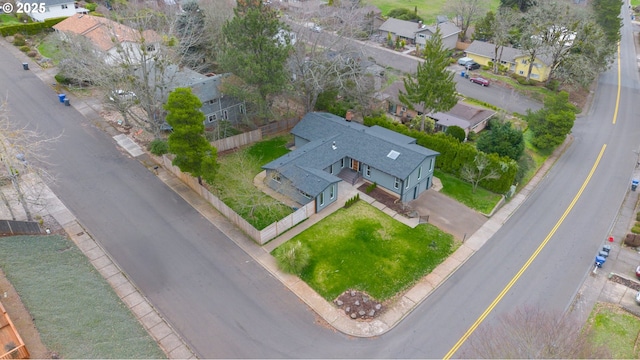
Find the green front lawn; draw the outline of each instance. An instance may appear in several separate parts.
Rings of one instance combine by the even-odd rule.
[[[367,0],[366,3],[374,5],[382,11],[382,15],[385,17],[390,10],[403,8],[404,9],[414,10],[417,6],[418,15],[424,19],[426,24],[434,23],[437,15],[443,15],[444,6],[447,2],[447,0],[433,0],[426,2],[422,0]],[[490,0],[490,8],[493,10],[497,9],[500,3],[500,0]]]
[[[640,348],[636,346],[640,330],[640,319],[637,317],[617,307],[602,303],[598,303],[594,308],[588,321],[588,326],[590,326],[592,331],[592,340],[595,344],[602,345],[606,345],[611,352],[611,358],[616,359],[636,359],[640,358]]]
[[[52,60],[56,66],[61,58],[61,56],[59,47],[58,43],[60,42],[54,38],[54,35],[51,35],[44,38],[37,46],[39,52],[42,56],[48,58]]]
[[[399,292],[409,287],[421,278],[432,271],[456,249],[452,235],[443,232],[429,224],[422,224],[413,229],[395,220],[364,201],[359,201],[347,209],[342,208],[293,238],[290,243],[298,241],[309,247],[311,254],[309,265],[302,271],[300,277],[324,298],[331,301],[348,289],[362,290],[378,300],[383,301],[392,297]],[[286,243],[273,251],[274,256],[287,247]]]
[[[494,208],[500,200],[501,196],[480,187],[477,188],[474,194],[471,184],[453,176],[442,172],[438,170],[435,170],[434,175],[442,181],[443,188],[440,192],[471,208],[476,210],[484,214],[489,214]]]
[[[292,213],[292,209],[260,191],[254,184],[254,177],[262,171],[261,166],[285,154],[289,151],[285,146],[291,138],[290,136],[280,136],[271,139],[267,139],[228,155],[220,156],[219,161],[220,166],[215,183],[210,186],[214,194],[257,229],[260,230]]]
[[[10,14],[0,14],[0,26],[7,25],[16,24],[20,23],[19,19],[18,19],[14,16]]]
[[[68,238],[53,236],[17,236],[0,238],[0,266],[19,294],[22,301],[32,317],[43,342],[49,351],[55,352],[65,359],[83,358],[87,359],[112,358],[165,358],[164,354],[127,307],[121,301],[110,286],[91,264],[83,253]]]

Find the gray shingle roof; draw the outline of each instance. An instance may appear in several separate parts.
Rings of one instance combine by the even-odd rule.
[[[382,24],[379,29],[381,31],[385,31],[393,33],[406,38],[414,39],[416,31],[419,30],[419,24],[416,22],[407,21],[393,18],[390,18]]]
[[[465,51],[469,54],[474,54],[492,59],[494,58],[495,45],[491,43],[475,40],[469,46]],[[515,58],[522,55],[521,51],[512,47],[504,46],[502,52],[501,60],[506,61],[511,63],[515,63]]]
[[[348,157],[352,158],[388,174],[404,179],[422,163],[426,157],[439,154],[434,151],[415,144],[415,139],[378,126],[369,127],[353,122],[348,122],[343,118],[327,113],[307,113],[300,122],[292,129],[291,133],[310,142],[294,151],[267,164],[263,168],[276,170],[292,182],[295,187],[314,196],[327,187],[331,183],[340,179],[322,170],[343,158]],[[393,150],[400,152],[399,156],[394,160],[386,156]]]
[[[432,34],[436,32],[439,27],[441,36],[443,39],[447,38],[453,35],[456,35],[462,31],[454,24],[450,22],[443,22],[436,25],[432,25],[426,26],[421,29],[417,29],[415,33],[427,31]]]

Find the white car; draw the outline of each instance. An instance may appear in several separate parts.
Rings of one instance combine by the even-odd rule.
[[[117,97],[119,101],[130,100],[136,100],[136,97],[137,98],[135,93],[131,91],[127,91],[120,89],[116,89],[118,90],[113,90],[109,96],[109,100],[113,102],[115,102]]]

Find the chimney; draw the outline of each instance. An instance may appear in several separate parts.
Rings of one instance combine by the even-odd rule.
[[[348,122],[351,122],[353,118],[353,114],[351,110],[348,110],[345,116],[345,120]]]

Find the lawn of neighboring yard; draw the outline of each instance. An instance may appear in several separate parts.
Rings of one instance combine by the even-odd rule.
[[[597,344],[606,344],[611,353],[611,358],[618,359],[636,359],[640,358],[640,348],[636,347],[638,336],[640,332],[640,319],[618,307],[607,304],[597,303],[591,314],[587,324],[591,326],[593,333],[592,341]]]
[[[453,176],[436,170],[434,175],[442,181],[443,188],[440,192],[471,208],[476,210],[484,214],[489,214],[501,199],[501,196],[480,187],[477,188],[474,194],[471,184]]]
[[[60,53],[59,55],[60,50],[58,48],[58,41],[54,38],[55,37],[51,35],[46,37],[36,46],[41,55],[52,60],[56,66],[60,59]]]
[[[253,145],[230,154],[219,157],[219,168],[215,183],[211,187],[214,193],[227,205],[256,228],[260,230],[292,213],[292,209],[267,195],[255,187],[253,180],[262,170],[261,166],[289,152],[285,146],[290,140],[291,136],[281,136],[264,140]]]
[[[34,319],[35,324],[43,342],[50,351],[58,353],[61,358],[164,358],[165,356],[156,343],[118,297],[110,286],[89,262],[84,254],[68,238],[53,236],[17,236],[0,238],[0,266],[19,294],[22,301]]]
[[[413,11],[416,6],[419,14],[418,15],[422,17],[426,24],[433,23],[438,15],[444,15],[443,8],[447,1],[448,0],[433,0],[426,2],[422,0],[368,0],[365,2],[376,6],[382,11],[382,15],[385,17],[390,10],[400,8],[408,9]],[[490,0],[490,8],[494,10],[498,8],[501,0]]]
[[[293,238],[290,242],[300,241],[310,247],[311,259],[309,264],[303,271],[300,277],[329,302],[348,289],[363,290],[379,301],[383,301],[414,284],[417,280],[429,273],[456,249],[452,235],[443,232],[429,224],[422,224],[413,229],[395,220],[364,201],[360,201],[348,208],[342,208]],[[274,255],[284,247],[274,250]]]
[[[20,22],[15,16],[8,14],[0,14],[0,26],[14,24],[20,23]]]

